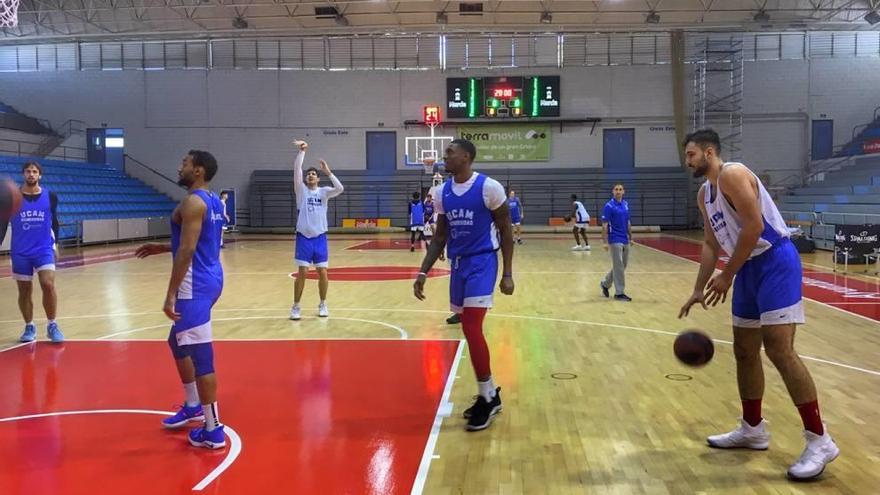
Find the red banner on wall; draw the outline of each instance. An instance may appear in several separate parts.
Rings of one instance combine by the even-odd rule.
[[[874,139],[868,140],[863,143],[863,151],[865,154],[880,153],[880,138],[876,138]]]

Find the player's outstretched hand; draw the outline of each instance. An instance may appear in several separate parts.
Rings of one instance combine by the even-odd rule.
[[[424,294],[424,285],[426,280],[426,276],[419,274],[414,282],[413,287],[415,297],[420,300],[425,300],[426,298]]]
[[[295,138],[292,142],[293,145],[299,149],[297,150],[303,151],[307,150],[308,146],[308,143],[302,140],[296,139]]]
[[[321,159],[320,158],[319,162],[321,169],[321,170],[325,175],[329,177],[332,173],[329,166],[325,160]]]
[[[695,304],[698,303],[704,308],[702,309],[708,309],[705,300],[704,294],[700,291],[695,291],[690,297],[682,307],[678,316],[679,319],[688,316],[690,308]]]
[[[149,243],[141,246],[135,251],[135,256],[142,259],[152,255],[159,254],[167,252],[167,247],[161,244]]]
[[[513,278],[510,276],[504,276],[501,280],[499,287],[502,293],[506,295],[513,295],[515,287]]]
[[[706,287],[706,292],[705,296],[707,305],[716,306],[719,302],[724,303],[726,300],[727,293],[732,283],[731,277],[722,272],[711,279]]]

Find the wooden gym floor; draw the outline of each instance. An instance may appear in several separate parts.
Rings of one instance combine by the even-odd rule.
[[[611,263],[595,238],[592,252],[570,252],[570,235],[528,235],[514,258],[515,296],[497,294],[485,324],[495,379],[502,388],[504,410],[488,431],[465,433],[461,411],[470,404],[476,388],[459,327],[446,324],[448,287],[443,263],[427,284],[427,302],[412,297],[411,281],[424,252],[410,253],[401,236],[331,236],[330,319],[317,319],[317,282],[307,282],[301,322],[286,319],[292,299],[292,241],[290,236],[233,236],[222,254],[226,273],[224,293],[214,311],[214,337],[231,342],[217,345],[221,418],[242,435],[239,459],[204,488],[203,493],[242,493],[234,487],[248,476],[264,476],[247,457],[259,451],[284,459],[277,470],[293,480],[327,462],[322,452],[340,452],[360,441],[349,465],[337,466],[303,486],[324,487],[323,493],[532,494],[634,493],[669,494],[862,494],[877,493],[880,480],[880,278],[831,273],[828,253],[805,258],[808,323],[800,328],[796,346],[816,380],[824,421],[843,452],[818,482],[796,484],[785,480],[785,470],[803,449],[800,420],[777,373],[765,358],[767,387],[763,408],[774,439],[766,452],[711,450],[705,444],[704,436],[734,428],[740,413],[732,355],[729,304],[677,321],[677,311],[691,289],[697,269],[692,235],[638,235],[627,273],[627,292],[635,301],[626,304],[603,298],[597,285]],[[72,407],[122,407],[126,397],[146,409],[166,410],[181,399],[171,362],[160,342],[167,338],[168,322],[160,310],[170,270],[170,255],[134,260],[134,244],[66,251],[57,276],[60,325],[69,341],[61,347],[46,344],[39,288],[33,293],[40,341],[36,346],[16,344],[22,328],[7,256],[0,257],[0,366],[16,378],[3,392],[0,414],[0,479],[0,493],[83,493],[98,486],[96,478],[64,478],[66,483],[28,485],[28,480],[45,479],[85,460],[55,455],[38,463],[44,451],[72,450],[73,442],[88,442],[87,423],[98,429],[124,428],[127,422],[90,420],[24,428],[20,416],[62,412]],[[297,417],[337,418],[346,403],[345,427],[328,426],[321,443],[296,444],[295,456],[284,451],[287,425],[282,414],[270,435],[247,429],[240,393],[271,374],[295,374],[294,398],[282,403]],[[716,339],[716,358],[704,368],[691,369],[678,364],[671,352],[673,337],[685,328],[700,328]],[[154,372],[132,374],[141,390],[136,401],[99,377],[139,366]],[[181,448],[167,455],[181,456],[188,469],[213,469],[225,457]],[[124,458],[110,446],[103,450],[104,471],[114,471],[113,459],[150,463],[153,457],[129,450]],[[270,348],[290,351],[249,356],[241,340],[276,341]],[[123,469],[116,482],[138,486],[143,473]],[[381,345],[383,355],[368,346],[411,339],[414,348]],[[160,435],[153,416],[138,434]],[[274,368],[284,360],[310,362],[309,366]],[[175,485],[181,494],[190,492],[189,477]],[[398,405],[414,401],[413,409],[401,414]],[[278,401],[291,391],[277,386]],[[323,385],[336,391],[322,394]]]

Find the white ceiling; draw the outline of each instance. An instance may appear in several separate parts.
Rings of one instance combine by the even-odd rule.
[[[690,30],[859,30],[880,29],[880,23],[872,26],[863,19],[867,13],[880,7],[880,0],[490,0],[482,1],[483,15],[459,14],[459,1],[423,0],[330,0],[318,1],[296,0],[20,0],[19,27],[0,29],[0,43],[80,39],[181,38],[327,35],[331,34],[441,32],[546,32],[636,31],[681,29]],[[336,7],[341,19],[317,19],[314,7]],[[645,23],[651,11],[659,15],[659,23]],[[755,21],[754,16],[762,9],[770,19]],[[447,24],[437,24],[438,12],[446,13]],[[233,27],[235,18],[244,19],[247,28]],[[551,23],[542,23],[540,19],[545,11],[553,17]]]

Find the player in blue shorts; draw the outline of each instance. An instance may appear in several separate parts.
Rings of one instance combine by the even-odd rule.
[[[217,400],[217,383],[213,362],[211,309],[221,295],[223,284],[223,271],[219,255],[224,213],[219,197],[208,189],[208,184],[218,170],[216,159],[208,152],[192,150],[183,159],[179,171],[179,184],[187,188],[189,194],[171,214],[171,244],[145,244],[136,251],[137,258],[168,252],[172,253],[173,267],[163,308],[164,312],[173,322],[168,340],[184,390],[185,401],[177,413],[161,421],[166,428],[179,428],[191,421],[204,421],[204,425],[189,432],[188,439],[191,445],[212,449],[223,448],[226,444],[223,426],[220,422]]]
[[[450,279],[450,306],[453,312],[460,314],[462,327],[468,346],[478,386],[478,395],[473,405],[464,411],[469,432],[487,428],[496,414],[501,411],[500,387],[496,387],[491,372],[489,351],[483,332],[483,321],[488,309],[492,306],[494,288],[498,273],[498,248],[502,251],[503,269],[500,287],[502,293],[509,295],[515,290],[512,274],[513,243],[512,228],[504,188],[496,181],[471,169],[476,155],[476,148],[469,140],[455,139],[446,147],[444,160],[446,168],[454,176],[438,189],[434,201],[438,216],[434,240],[429,247],[414,285],[414,295],[421,300],[425,300],[424,289],[426,275],[446,246],[452,272]]]
[[[291,309],[289,319],[298,321],[301,317],[300,302],[304,289],[309,267],[314,265],[319,275],[319,293],[320,301],[318,309],[318,317],[329,317],[326,299],[329,283],[327,274],[328,260],[328,247],[326,234],[328,230],[327,215],[328,200],[341,194],[344,188],[324,160],[319,160],[321,170],[330,180],[333,187],[318,187],[319,181],[318,170],[313,167],[306,171],[304,183],[302,167],[308,143],[297,139],[292,143],[299,150],[294,163],[294,189],[296,194],[298,213],[296,228],[295,262],[298,268],[294,289],[294,303]]]
[[[516,243],[521,245],[523,241],[521,237],[521,225],[524,218],[524,211],[520,199],[516,196],[515,191],[511,189],[508,194],[508,208],[510,213],[513,229],[514,238]]]
[[[768,448],[770,437],[761,413],[764,379],[760,351],[763,344],[767,356],[779,372],[803,421],[806,446],[800,457],[787,470],[791,479],[804,480],[815,478],[839,455],[839,450],[821,421],[816,388],[809,372],[795,350],[793,344],[797,325],[805,322],[802,298],[802,270],[799,255],[789,239],[790,232],[769,194],[757,176],[741,163],[724,163],[720,157],[721,145],[719,135],[711,130],[699,130],[687,136],[684,142],[687,166],[694,171],[694,177],[707,177],[698,194],[698,204],[703,216],[704,236],[700,267],[693,293],[681,309],[679,318],[686,316],[693,305],[713,306],[726,300],[728,290],[733,285],[732,305],[734,344],[738,385],[743,409],[740,425],[731,432],[707,437],[709,445],[716,448],[743,448],[763,450]],[[722,272],[712,277],[722,249],[730,258]]]
[[[417,233],[418,233],[418,240],[421,242],[425,241],[425,207],[420,198],[420,195],[417,191],[412,194],[412,199],[408,206],[409,214],[410,241],[411,243],[410,252],[414,252]]]
[[[56,322],[57,302],[57,295],[55,287],[55,244],[58,237],[59,226],[56,212],[58,200],[55,194],[40,185],[42,170],[40,164],[31,160],[23,165],[24,184],[21,189],[23,199],[20,210],[10,219],[12,235],[11,244],[12,278],[17,282],[19,308],[25,323],[25,328],[20,338],[20,342],[33,342],[36,338],[36,327],[32,317],[34,312],[32,298],[34,272],[37,275],[43,295],[42,300],[47,319],[47,336],[52,342],[59,343],[64,341],[64,337]]]

